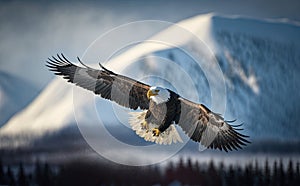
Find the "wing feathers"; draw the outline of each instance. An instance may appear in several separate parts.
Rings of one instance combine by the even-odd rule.
[[[242,124],[236,125],[230,125],[229,123],[235,121],[226,121],[218,114],[211,112],[208,108],[201,104],[196,104],[180,97],[179,99],[181,102],[181,110],[180,119],[178,124],[186,133],[193,141],[199,142],[206,147],[219,150],[230,151],[240,149],[248,143],[250,143],[247,139],[249,136],[244,135],[238,132],[241,128]]]
[[[53,71],[55,75],[60,75],[69,82],[73,83],[76,85],[94,92],[95,93],[106,99],[112,100],[121,105],[129,108],[136,109],[139,107],[142,109],[148,109],[149,105],[149,101],[147,97],[147,91],[151,88],[147,85],[133,79],[129,78],[125,76],[119,75],[105,68],[100,64],[99,65],[104,70],[98,70],[91,68],[87,66],[77,57],[78,61],[85,67],[80,67],[76,65],[71,62],[62,54],[49,58],[46,65],[50,71]]]

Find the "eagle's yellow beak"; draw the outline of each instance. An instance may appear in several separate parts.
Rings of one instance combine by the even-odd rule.
[[[147,95],[147,97],[149,100],[151,96],[154,96],[159,94],[156,92],[151,91],[153,90],[148,90]]]

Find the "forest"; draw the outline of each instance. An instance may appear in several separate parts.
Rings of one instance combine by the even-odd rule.
[[[2,161],[0,163],[0,185],[14,185],[18,186],[35,185],[47,186],[58,185],[209,185],[223,185],[227,186],[236,185],[270,185],[274,186],[293,185],[299,185],[300,181],[299,162],[294,162],[290,159],[287,165],[284,165],[282,160],[276,160],[271,163],[266,159],[263,165],[255,161],[244,166],[234,165],[225,166],[223,162],[217,165],[213,160],[207,163],[200,163],[197,161],[193,161],[189,158],[185,159],[181,158],[177,161],[170,161],[164,166],[155,165],[139,167],[137,166],[129,166],[100,161],[83,161],[81,160],[58,164],[50,164],[46,162],[36,161],[31,167],[21,162],[17,165],[4,165]]]

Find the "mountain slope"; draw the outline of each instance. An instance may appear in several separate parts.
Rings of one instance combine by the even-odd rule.
[[[298,126],[300,107],[297,101],[300,97],[296,92],[300,89],[299,76],[300,67],[298,61],[300,61],[299,47],[300,39],[296,33],[300,33],[300,26],[276,21],[255,20],[236,17],[226,17],[209,14],[195,17],[183,21],[153,36],[149,41],[164,41],[162,42],[144,42],[113,58],[105,66],[114,71],[153,84],[160,84],[177,91],[178,93],[191,100],[204,103],[215,111],[225,114],[225,118],[229,120],[237,118],[239,122],[244,122],[245,132],[255,139],[267,139],[300,140],[300,131]],[[19,114],[12,118],[0,131],[0,135],[27,134],[31,136],[42,136],[48,133],[58,132],[64,128],[71,126],[76,127],[73,123],[86,123],[95,125],[99,123],[98,116],[105,123],[123,124],[128,127],[127,119],[129,110],[122,108],[96,97],[91,93],[67,83],[61,78],[55,78],[33,102]],[[223,76],[217,75],[218,68],[212,63],[215,58],[218,63]],[[177,69],[183,69],[182,73]],[[151,79],[151,75],[157,77]],[[168,45],[162,43],[172,43]],[[197,42],[200,38],[201,42]]]
[[[3,72],[0,71],[0,114],[1,112],[0,119],[0,127],[6,123],[13,115],[21,110],[28,104],[29,104],[38,93],[37,89],[32,84],[10,74]]]

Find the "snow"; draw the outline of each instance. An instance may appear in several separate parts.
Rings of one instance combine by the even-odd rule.
[[[31,133],[38,136],[43,135],[47,133],[56,131],[69,125],[75,123],[75,119],[73,111],[73,100],[72,89],[82,92],[80,94],[76,94],[76,105],[79,104],[80,109],[77,109],[77,122],[91,121],[91,117],[89,117],[86,105],[93,104],[94,100],[92,94],[87,92],[67,83],[60,78],[55,78],[29,106],[19,114],[14,117],[2,128],[0,133],[10,135],[24,133]],[[193,24],[195,21],[201,23],[203,28],[209,28],[209,26],[205,26],[205,24],[209,24],[210,15],[196,17],[178,24],[163,31],[147,41],[131,49],[124,54],[120,55],[105,65],[116,72],[122,72],[125,68],[136,60],[145,55],[153,53],[153,52],[163,50],[189,42],[189,38],[187,34],[181,34],[184,38],[177,38],[178,31],[183,33],[187,30],[196,35],[199,28],[197,24]],[[210,32],[208,30],[202,29],[203,36]],[[106,116],[105,120],[111,120],[111,115]],[[172,46],[164,43],[171,43],[175,46]],[[102,102],[99,104],[108,104]],[[88,96],[89,100],[85,100]],[[84,116],[79,113],[84,113]]]
[[[147,40],[134,46],[125,52],[104,63],[107,68],[116,72],[151,83],[162,84],[172,89],[176,89],[178,93],[191,100],[204,103],[217,112],[224,114],[226,119],[230,120],[236,118],[240,121],[245,122],[245,132],[253,137],[291,140],[298,139],[300,135],[299,130],[289,130],[293,128],[298,129],[297,122],[300,118],[296,114],[300,112],[299,104],[294,101],[299,99],[299,95],[295,93],[299,90],[299,60],[300,26],[289,22],[264,20],[256,20],[247,18],[219,16],[211,14],[207,14],[190,18],[168,28]],[[92,93],[67,83],[61,78],[55,78],[29,106],[10,120],[0,131],[0,135],[8,135],[29,134],[32,138],[59,131],[69,126],[77,127],[73,123],[85,123],[96,125],[99,121],[113,123],[122,123],[128,127],[128,110],[94,96]],[[151,76],[152,74],[169,81],[165,82]],[[91,55],[87,51],[84,57]],[[220,67],[215,62],[217,58]],[[189,51],[189,56],[184,52]],[[166,68],[170,72],[166,74]],[[182,72],[177,71],[182,68]]]
[[[8,130],[10,134],[17,134],[24,131],[29,130],[29,131],[34,130],[42,130],[45,126],[49,127],[50,126],[56,126],[64,120],[65,115],[62,117],[53,117],[57,114],[63,110],[65,110],[67,116],[68,114],[68,109],[65,107],[68,107],[68,101],[65,96],[65,95],[69,93],[69,90],[65,88],[63,89],[59,86],[63,84],[61,81],[53,81],[30,105],[29,107],[28,107],[17,115],[19,117],[13,117],[9,122],[9,124],[2,127],[1,132],[8,132]],[[50,122],[54,120],[53,125],[47,124],[47,122]],[[55,109],[55,105],[60,107],[60,109]],[[54,113],[48,116],[47,112]],[[30,125],[26,124],[30,121]]]
[[[189,42],[193,39],[197,38],[201,40],[206,43],[211,43],[210,36],[210,21],[213,14],[205,14],[207,15],[202,15],[191,18],[183,21],[171,26],[168,28],[160,32],[154,36],[147,40],[132,48],[124,53],[117,56],[110,60],[106,66],[117,71],[120,71],[124,69],[129,65],[138,59],[144,56],[148,55],[157,51],[165,50],[176,47],[179,47]]]
[[[14,114],[23,109],[26,105],[30,103],[37,94],[38,92],[36,88],[28,82],[22,79],[11,74],[10,74],[0,71],[0,111],[1,115],[0,120],[0,127],[6,123]]]
[[[225,50],[224,53],[229,65],[234,67],[233,70],[232,74],[234,74],[240,77],[244,84],[249,86],[255,94],[259,94],[259,86],[257,81],[257,77],[252,73],[247,76],[245,71],[242,67],[239,61],[235,60],[231,55],[230,52]]]
[[[294,23],[284,20],[280,19],[276,20],[272,19],[257,19],[249,18],[238,16],[212,16],[212,23],[213,33],[217,33],[221,31],[225,31],[233,33],[238,33],[242,34],[261,38],[268,39],[282,43],[292,43],[299,46],[300,42],[300,34],[299,36],[300,27],[299,23]]]

